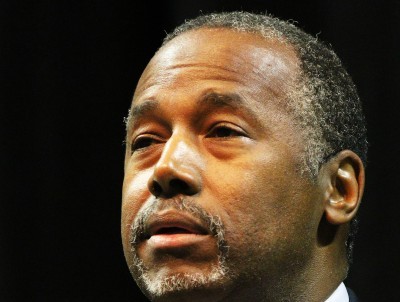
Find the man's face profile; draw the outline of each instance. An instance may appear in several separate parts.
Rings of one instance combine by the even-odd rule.
[[[326,204],[317,201],[326,199],[328,183],[323,179],[310,180],[303,172],[304,137],[299,134],[295,121],[284,104],[299,72],[299,63],[295,51],[288,45],[273,39],[267,40],[255,34],[237,32],[227,29],[201,29],[184,33],[164,45],[151,61],[142,76],[136,90],[128,123],[122,210],[122,234],[125,256],[134,278],[150,299],[209,301],[220,300],[234,293],[239,297],[252,296],[245,291],[260,292],[266,284],[276,284],[278,280],[285,280],[294,287],[301,277],[307,281],[308,267],[319,257],[321,217],[326,215]]]

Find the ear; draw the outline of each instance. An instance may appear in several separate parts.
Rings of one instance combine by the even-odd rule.
[[[337,225],[343,224],[351,221],[356,214],[361,201],[365,182],[365,177],[364,166],[357,154],[349,150],[345,150],[340,152],[334,157],[329,160],[324,166],[324,175],[325,179],[324,183],[328,182],[326,188],[325,212],[327,221],[332,224]]]

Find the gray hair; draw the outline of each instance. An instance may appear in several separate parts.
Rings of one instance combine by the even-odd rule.
[[[342,150],[349,149],[356,152],[366,166],[367,156],[367,140],[365,119],[355,85],[332,48],[303,31],[289,22],[278,19],[269,15],[255,14],[247,12],[229,12],[202,15],[194,19],[188,20],[165,37],[163,45],[186,31],[204,28],[226,28],[241,32],[255,33],[269,39],[275,39],[292,46],[296,50],[300,63],[300,74],[297,85],[293,91],[288,92],[289,106],[295,115],[298,125],[306,139],[304,143],[304,168],[309,176],[314,179],[323,163]],[[350,229],[348,242],[346,242],[348,258],[350,262],[352,258],[353,242],[356,231],[357,220],[353,219]]]

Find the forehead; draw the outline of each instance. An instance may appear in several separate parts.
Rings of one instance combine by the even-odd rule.
[[[275,39],[267,39],[256,34],[240,32],[222,28],[208,28],[186,32],[173,39],[161,48],[152,59],[143,73],[137,85],[132,104],[131,113],[143,108],[149,109],[155,103],[161,104],[171,112],[171,108],[184,108],[196,110],[197,101],[210,94],[239,96],[242,101],[241,107],[257,113],[256,118],[261,120],[272,119],[280,123],[284,120],[292,124],[293,116],[287,113],[287,100],[293,89],[298,75],[299,63],[295,50],[289,45]],[[134,117],[130,114],[127,127],[131,129]],[[172,110],[177,114],[184,114],[182,110]]]
[[[299,60],[295,51],[291,46],[275,39],[267,39],[257,34],[241,32],[223,28],[206,28],[186,32],[170,41],[159,50],[147,66],[138,84],[135,95],[142,93],[154,86],[169,84],[171,86],[175,84],[181,87],[185,84],[192,85],[195,78],[201,76],[203,80],[226,80],[226,84],[233,82],[239,83],[250,91],[257,92],[261,90],[265,93],[280,96],[292,86],[298,73]]]

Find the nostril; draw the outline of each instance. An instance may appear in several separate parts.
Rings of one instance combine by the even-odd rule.
[[[161,195],[163,191],[161,186],[158,182],[154,181],[153,180],[152,189],[153,192],[152,193],[157,197]]]
[[[186,182],[179,179],[172,179],[169,183],[170,188],[175,192],[180,192],[187,193],[189,190],[189,186]]]
[[[178,178],[166,179],[161,179],[160,181],[153,179],[148,181],[148,188],[152,195],[158,198],[162,196],[165,197],[171,197],[177,195],[177,194],[192,195],[196,194],[198,191],[196,184],[191,182],[187,182],[183,180]]]

